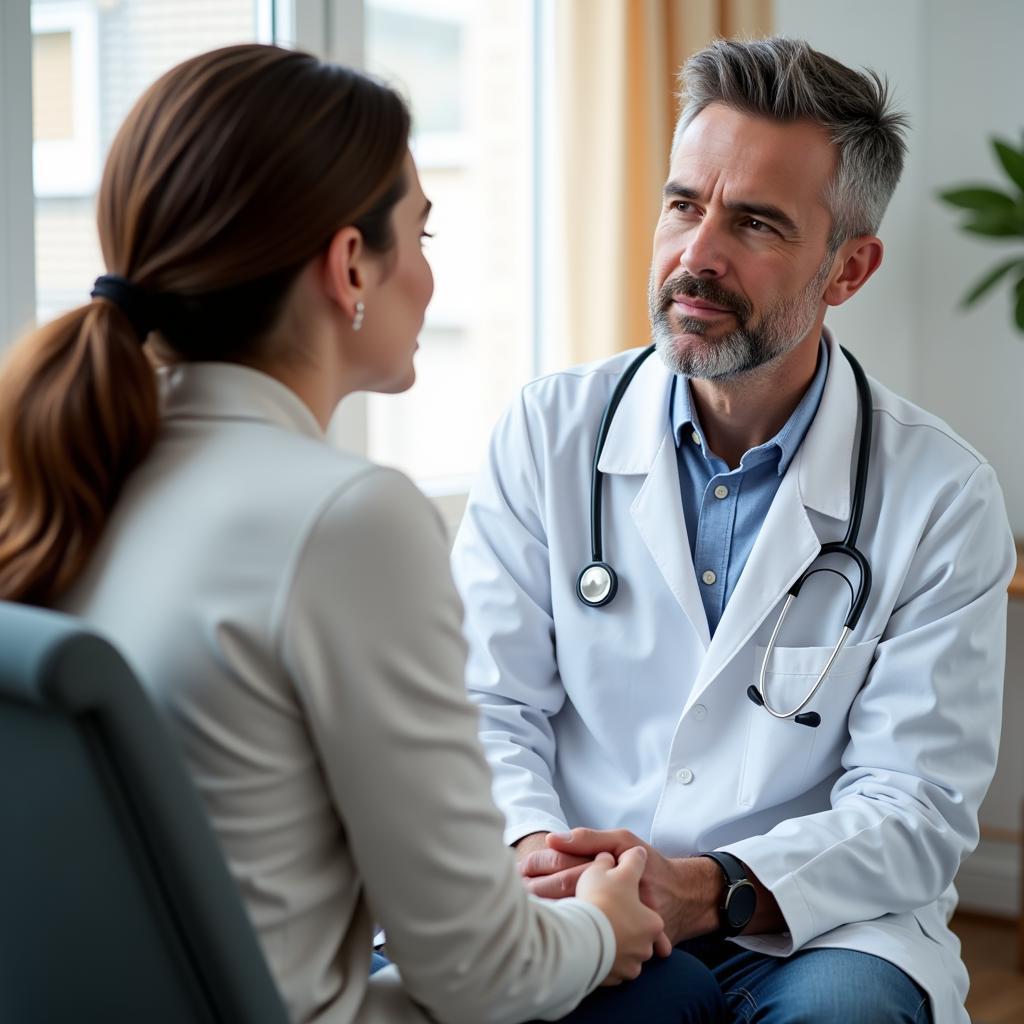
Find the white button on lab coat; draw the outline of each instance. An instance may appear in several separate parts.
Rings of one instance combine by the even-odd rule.
[[[895,962],[928,992],[937,1024],[968,1020],[962,1006],[968,980],[946,922],[955,903],[954,874],[978,840],[977,810],[994,770],[1000,723],[1006,588],[1016,560],[1001,493],[990,465],[943,423],[873,382],[873,442],[860,545],[874,568],[873,592],[857,629],[808,707],[823,719],[818,729],[775,719],[746,698],[788,588],[814,560],[822,543],[844,537],[850,507],[858,406],[853,373],[831,338],[829,371],[819,411],[784,478],[713,639],[709,634],[681,506],[675,446],[669,427],[669,373],[656,355],[645,362],[621,401],[602,455],[605,559],[619,572],[619,593],[604,609],[583,606],[574,590],[589,555],[590,470],[596,432],[608,397],[633,352],[529,384],[495,431],[487,468],[475,487],[452,556],[470,643],[469,687],[482,712],[482,732],[510,842],[529,832],[579,826],[629,828],[670,856],[724,847],[746,862],[777,899],[790,930],[783,934],[743,938],[746,947],[780,955],[822,945],[862,950]],[[831,651],[847,614],[849,591],[830,573],[811,577],[789,615],[767,672],[772,706],[791,707],[803,700]],[[680,763],[692,774],[692,784],[681,785]]]

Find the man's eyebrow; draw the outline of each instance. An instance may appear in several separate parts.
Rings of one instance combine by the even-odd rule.
[[[745,213],[757,218],[772,222],[780,227],[786,233],[796,235],[800,234],[799,228],[789,215],[778,207],[770,204],[743,202],[731,202],[725,204],[725,208],[731,211]],[[676,198],[688,200],[700,200],[700,195],[696,190],[676,182],[670,181],[664,186],[663,193],[665,198]]]
[[[674,181],[668,181],[663,189],[663,194],[665,198],[674,197],[690,200],[700,199],[697,191]]]

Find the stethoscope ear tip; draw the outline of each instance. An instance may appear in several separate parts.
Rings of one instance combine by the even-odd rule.
[[[793,719],[796,723],[813,728],[819,727],[821,720],[821,716],[816,712],[805,712],[800,714],[795,715]],[[747,689],[746,693],[751,702],[760,707],[764,707],[764,701],[756,685],[751,684]]]

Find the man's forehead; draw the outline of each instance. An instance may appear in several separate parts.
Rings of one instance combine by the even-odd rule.
[[[744,113],[720,104],[712,104],[695,117],[685,130],[672,157],[669,180],[698,191],[722,185],[730,190],[755,191],[760,197],[777,201],[788,196],[797,201],[804,199],[819,202],[835,168],[838,153],[822,127],[806,121],[784,123]]]

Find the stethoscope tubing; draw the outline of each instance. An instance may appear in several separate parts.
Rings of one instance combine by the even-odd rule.
[[[590,525],[591,561],[579,572],[576,582],[576,592],[580,601],[589,607],[598,608],[610,603],[617,593],[618,577],[612,566],[603,560],[602,496],[603,475],[599,468],[600,458],[616,411],[627,388],[642,364],[655,350],[655,345],[651,344],[636,357],[622,374],[605,408],[598,430],[591,470],[591,494]]]
[[[846,556],[858,565],[859,579],[856,591],[851,587],[851,606],[838,640],[820,674],[801,702],[789,711],[782,711],[772,706],[768,698],[766,678],[768,667],[781,627],[790,608],[807,579],[817,571],[812,568],[804,571],[790,589],[785,603],[770,637],[761,665],[757,687],[748,687],[748,697],[778,719],[792,718],[800,724],[817,727],[821,719],[816,712],[800,714],[815,696],[859,621],[870,595],[872,580],[870,562],[857,546],[865,499],[872,437],[872,405],[868,381],[858,361],[843,347],[843,352],[853,371],[858,393],[860,432],[849,523],[843,540],[822,545],[814,561],[829,555]]]
[[[656,346],[652,343],[634,359],[623,373],[607,404],[600,424],[593,457],[591,476],[591,554],[593,563],[603,564],[603,557],[602,506],[602,488],[604,475],[599,468],[600,458],[616,411],[626,390],[643,363],[655,350]]]
[[[780,711],[773,708],[767,699],[766,690],[766,677],[768,662],[779,632],[791,605],[795,599],[794,595],[788,593],[785,603],[771,635],[762,663],[757,686],[757,690],[760,700],[756,702],[774,717],[780,719],[796,718],[810,702],[819,690],[851,633],[850,629],[845,626],[823,669],[803,700],[789,711]],[[818,722],[813,724],[820,724],[820,716]]]

